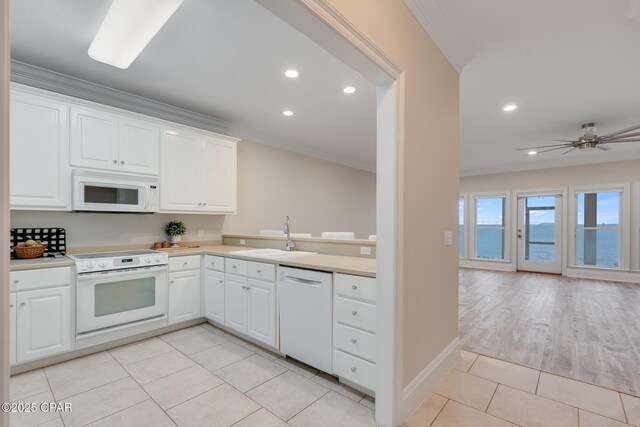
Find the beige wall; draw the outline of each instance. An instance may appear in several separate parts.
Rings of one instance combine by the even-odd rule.
[[[405,71],[404,104],[399,106],[404,112],[404,159],[400,160],[401,177],[404,181],[403,199],[404,227],[401,250],[403,254],[402,270],[404,275],[402,308],[403,312],[403,385],[407,385],[458,336],[457,315],[457,254],[455,246],[443,247],[443,233],[447,230],[455,230],[458,190],[459,109],[458,75],[403,3],[399,0],[327,0],[332,6]]]
[[[273,229],[283,229],[285,215],[291,215],[292,232],[310,232],[317,236],[323,231],[355,231],[357,236],[364,237],[375,233],[375,174],[254,143],[241,142],[238,147],[238,214],[233,216],[156,214],[152,215],[100,214],[30,211],[12,211],[11,227],[64,227],[67,231],[67,247],[81,247],[144,244],[166,239],[163,230],[165,224],[170,220],[177,219],[184,221],[188,229],[183,239],[187,241],[219,240],[223,231],[237,233],[256,233],[260,228]]]
[[[569,167],[552,168],[529,171],[495,174],[465,177],[460,178],[460,192],[475,192],[532,189],[587,184],[599,184],[640,181],[640,160],[631,160],[629,161],[615,162]]]
[[[292,232],[304,232],[319,236],[322,231],[354,231],[359,238],[366,238],[371,234],[375,234],[375,211],[376,179],[375,174],[298,154],[242,140],[238,147],[238,214],[226,217],[224,223],[224,233],[257,233],[259,229],[283,229],[285,216],[290,215]]]

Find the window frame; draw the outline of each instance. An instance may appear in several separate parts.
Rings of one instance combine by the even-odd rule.
[[[613,183],[611,184],[602,184],[578,186],[571,186],[569,189],[569,234],[568,232],[569,249],[568,260],[570,268],[603,270],[630,271],[630,227],[631,205],[630,194],[631,192],[630,183]],[[582,265],[577,265],[577,225],[578,219],[577,200],[578,194],[591,193],[598,193],[601,192],[621,192],[619,214],[620,212],[619,225],[619,267],[613,267]]]
[[[501,191],[499,192],[477,192],[471,193],[469,198],[472,203],[472,209],[469,209],[469,231],[473,231],[467,233],[469,238],[469,246],[470,251],[468,255],[470,259],[477,261],[504,263],[511,263],[511,257],[511,191]],[[477,203],[478,199],[485,199],[487,198],[502,198],[504,207],[503,211],[503,259],[478,258],[477,254],[477,213]]]
[[[635,202],[633,206],[633,218],[635,218],[634,225],[634,229],[630,231],[633,233],[633,252],[631,256],[633,257],[632,267],[632,271],[636,272],[640,272],[640,181],[633,183],[634,191]]]
[[[458,249],[458,259],[469,259],[469,222],[468,220],[469,216],[468,201],[468,197],[466,193],[460,193],[458,200],[458,214],[459,212],[459,203],[462,199],[464,203],[463,212],[463,233],[464,231],[463,243],[464,247],[463,248],[462,256],[460,256],[460,252]],[[458,230],[460,228],[458,222]],[[459,243],[459,236],[458,241]]]

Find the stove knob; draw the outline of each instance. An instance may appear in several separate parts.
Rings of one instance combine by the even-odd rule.
[[[144,260],[146,264],[150,264],[152,260],[150,257],[145,258]]]
[[[81,266],[80,264],[80,269],[81,271],[85,271],[88,270],[87,266],[83,264]]]
[[[159,263],[161,260],[161,258],[159,257],[155,257],[154,260],[154,262]]]
[[[87,265],[88,268],[91,269],[95,268],[95,263],[91,262],[90,261]]]
[[[104,261],[100,261],[98,264],[99,267],[103,268],[107,266],[106,262]]]

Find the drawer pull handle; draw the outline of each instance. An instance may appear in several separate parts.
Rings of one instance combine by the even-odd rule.
[[[27,304],[25,302],[21,302],[20,305],[20,306],[24,306]]]
[[[235,271],[236,267],[234,264],[232,267]]]
[[[357,368],[356,367],[352,367],[351,370],[351,372],[356,372],[357,370]]]
[[[20,280],[16,279],[13,281],[15,285],[16,284],[20,282],[18,281]]]
[[[14,304],[10,304],[10,308],[13,308],[14,306]]]
[[[351,339],[351,343],[354,344],[358,343],[357,342],[357,340],[355,339]]]
[[[123,161],[120,162],[122,166],[123,165],[126,163]]]
[[[223,284],[223,280],[219,280],[219,283],[222,284]]]
[[[116,164],[117,164],[117,160],[113,160],[113,163]]]
[[[355,285],[352,285],[352,290],[354,290],[354,291],[358,289],[359,288]]]
[[[352,310],[352,315],[355,316],[359,313],[358,312],[354,310],[353,312]]]
[[[257,271],[258,274],[261,274],[261,270],[259,268]]]

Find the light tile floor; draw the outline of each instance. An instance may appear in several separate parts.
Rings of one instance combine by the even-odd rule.
[[[207,324],[203,324],[125,346],[11,377],[11,397],[13,402],[72,402],[73,412],[60,415],[52,413],[11,414],[11,426],[98,426],[139,427],[186,426],[229,427],[375,427],[373,411],[375,400],[360,392],[339,383],[332,377],[294,360],[283,358]],[[640,426],[640,398],[463,350],[460,359],[435,390],[406,423],[406,427],[481,427],[485,426],[600,427]]]
[[[11,377],[11,398],[13,402],[71,402],[74,412],[60,414],[50,413],[10,414],[10,427],[33,426],[52,427],[57,426],[146,427],[181,426],[236,427],[375,427],[373,399],[356,390],[341,384],[334,378],[292,359],[285,359],[206,323],[110,350]]]
[[[607,427],[640,426],[640,398],[622,393],[485,356],[463,350],[460,358],[454,367],[406,423],[406,427],[514,427]]]

